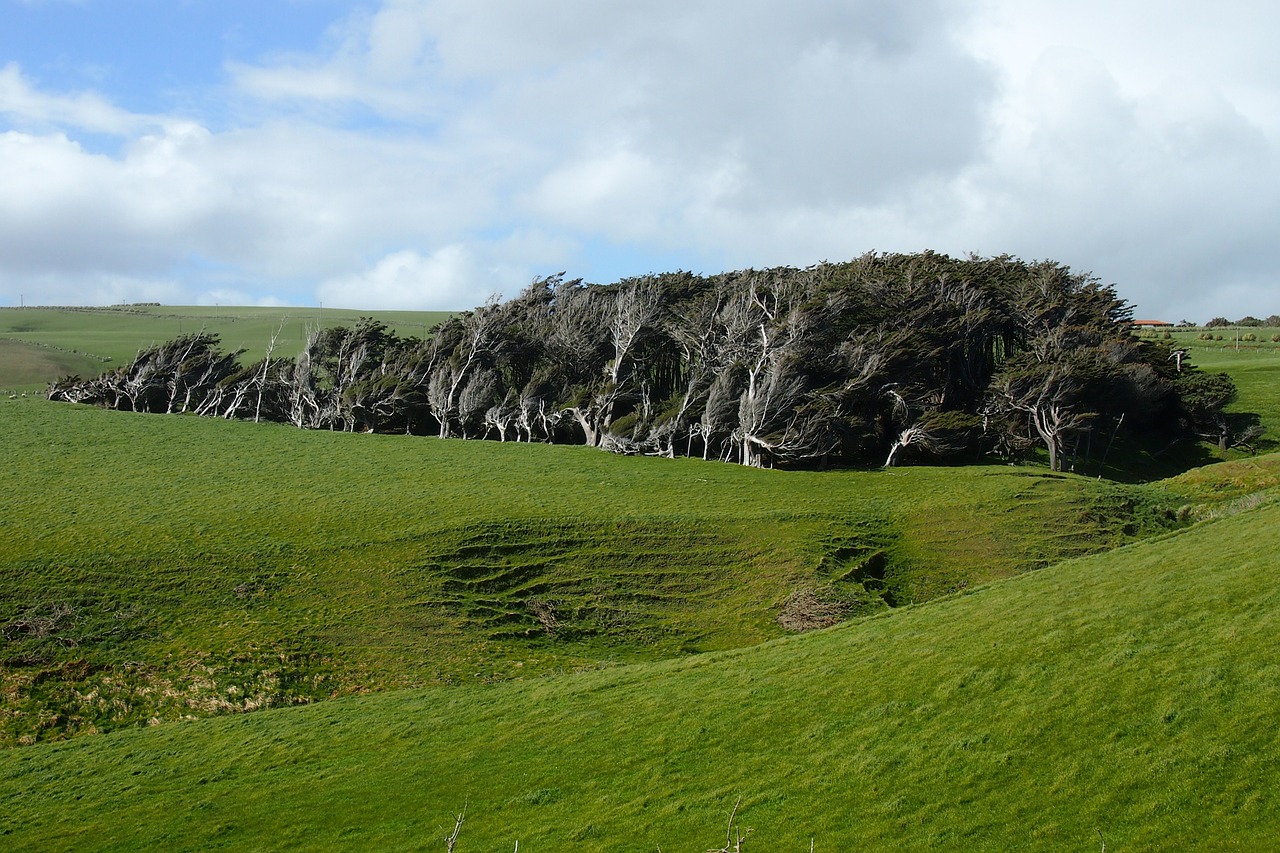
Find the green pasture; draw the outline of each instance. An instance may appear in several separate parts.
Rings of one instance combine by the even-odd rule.
[[[1183,496],[1034,469],[1003,466],[818,472],[768,471],[696,460],[623,457],[588,448],[295,430],[281,425],[125,413],[21,397],[0,400],[0,421],[10,453],[0,523],[0,665],[8,698],[0,718],[0,740],[11,745],[174,718],[309,701],[373,689],[500,680],[751,645],[783,635],[779,619],[798,596],[820,611],[863,615],[932,599],[1077,555],[1108,549],[1176,526]]]
[[[1179,329],[1135,331],[1135,336],[1145,339],[1171,341],[1183,347],[1203,349],[1226,349],[1242,351],[1251,350],[1269,352],[1280,351],[1280,341],[1272,339],[1280,336],[1280,328],[1270,327],[1219,327],[1208,329],[1201,327]],[[1205,339],[1205,334],[1213,336]]]
[[[74,352],[55,349],[21,341],[0,338],[0,390],[4,389],[40,391],[54,378],[75,374],[88,376],[100,373],[107,365],[100,359]]]
[[[1196,365],[1207,371],[1229,373],[1238,388],[1239,400],[1228,409],[1232,411],[1251,412],[1258,414],[1267,430],[1265,438],[1272,442],[1280,441],[1280,348],[1235,350],[1231,348],[1206,349],[1193,348],[1190,356]]]
[[[704,850],[721,847],[734,805],[749,850],[1108,850],[1267,849],[1280,833],[1280,587],[1280,456],[1229,451],[1228,460],[1143,486],[1006,465],[864,471],[767,471],[690,459],[624,458],[589,448],[304,431],[281,425],[124,413],[50,402],[35,394],[0,395],[6,488],[0,497],[0,745],[0,842],[0,850],[441,849],[458,810],[467,812],[456,850]],[[105,315],[58,310],[40,330],[40,309],[0,309],[0,388],[78,359],[106,366],[183,329],[137,337],[172,321],[204,321],[230,346],[266,345],[284,309],[150,309]],[[1234,411],[1259,413],[1277,440],[1280,351],[1192,348],[1196,365],[1230,373],[1241,391]],[[842,623],[795,637],[796,616]]]
[[[0,349],[0,388],[47,383],[64,375],[66,369],[92,376],[112,366],[132,360],[140,349],[201,330],[219,333],[225,349],[245,349],[245,359],[259,359],[276,334],[276,354],[293,356],[302,350],[308,328],[352,325],[362,316],[372,316],[384,322],[399,335],[423,337],[450,313],[446,312],[366,311],[312,307],[157,306],[153,305],[83,308],[0,308],[0,344],[18,342],[30,344],[52,357],[75,356],[77,360],[55,363],[42,372],[30,369],[31,354],[19,358],[19,351]]]
[[[1272,341],[1271,337],[1280,335],[1280,329],[1243,327],[1238,330],[1233,327],[1207,330],[1223,336],[1223,340],[1201,340],[1203,329],[1171,330],[1166,340],[1163,332],[1142,332],[1137,336],[1151,340],[1165,340],[1187,351],[1190,363],[1208,372],[1226,372],[1231,376],[1239,391],[1239,400],[1228,408],[1228,412],[1251,413],[1259,415],[1266,430],[1256,449],[1273,450],[1280,441],[1280,342]],[[1210,458],[1239,458],[1240,452],[1232,451],[1224,456],[1210,449]],[[1236,342],[1236,330],[1243,334],[1254,334],[1258,340]]]
[[[810,635],[687,658],[501,684],[404,691],[86,738],[0,754],[5,844],[22,850],[442,849],[456,810],[467,810],[456,850],[489,850],[706,850],[724,844],[727,819],[740,798],[738,830],[753,829],[746,850],[1164,850],[1269,849],[1280,831],[1280,602],[1274,563],[1280,548],[1280,504],[1264,495],[1255,505],[1162,537]]]

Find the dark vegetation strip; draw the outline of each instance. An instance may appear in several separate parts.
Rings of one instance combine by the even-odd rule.
[[[684,273],[649,275],[601,287],[555,277],[537,280],[513,300],[489,303],[443,322],[429,339],[400,337],[373,319],[351,328],[312,329],[300,355],[277,354],[273,340],[264,358],[246,366],[211,333],[190,334],[142,351],[133,363],[92,379],[69,377],[50,386],[49,398],[144,412],[166,412],[285,422],[304,428],[587,444],[621,453],[712,458],[761,467],[960,462],[993,456],[1018,460],[1040,448],[1052,469],[1099,472],[1119,439],[1157,454],[1210,437],[1223,449],[1258,438],[1262,430],[1246,417],[1223,413],[1237,392],[1228,375],[1201,372],[1167,342],[1132,335],[1132,309],[1107,285],[1052,261],[1029,263],[1010,257],[957,259],[926,252],[918,255],[869,255],[847,263],[733,272],[707,277]]]

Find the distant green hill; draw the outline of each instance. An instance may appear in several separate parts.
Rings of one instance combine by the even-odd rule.
[[[1230,410],[1234,411],[1246,411],[1258,414],[1266,431],[1265,438],[1272,442],[1280,442],[1280,348],[1262,349],[1193,349],[1190,353],[1195,363],[1207,371],[1221,371],[1229,374],[1239,389],[1240,399]]]
[[[1273,493],[1251,508],[1177,533],[816,634],[684,659],[488,686],[392,693],[84,739],[0,754],[0,790],[7,804],[4,841],[14,849],[441,849],[455,810],[467,809],[457,850],[627,850],[704,850],[724,843],[726,820],[740,797],[739,829],[754,828],[747,850],[1100,850],[1268,849],[1280,834],[1280,681],[1277,676],[1280,599],[1273,576],[1280,545],[1280,510]]]
[[[28,389],[46,385],[52,379],[67,375],[91,375],[99,373],[108,365],[101,359],[85,355],[77,351],[66,351],[23,341],[0,339],[0,389]]]
[[[0,308],[0,388],[48,383],[70,372],[93,376],[110,366],[130,361],[142,348],[204,329],[219,334],[227,349],[245,348],[247,360],[260,357],[277,332],[277,352],[282,355],[296,355],[303,347],[308,326],[352,325],[362,316],[376,317],[401,336],[424,336],[450,312],[368,311],[311,307],[253,307],[132,305],[88,308]],[[13,341],[37,344],[43,354],[51,354],[47,363],[38,363],[29,350],[12,348]]]

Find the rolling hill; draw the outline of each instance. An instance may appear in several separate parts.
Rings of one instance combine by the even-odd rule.
[[[260,357],[275,334],[279,353],[295,355],[302,349],[308,327],[350,326],[366,315],[378,318],[399,335],[424,337],[437,323],[449,316],[449,312],[369,311],[312,307],[163,306],[149,304],[83,308],[0,308],[0,388],[41,387],[69,373],[90,376],[132,359],[140,349],[202,330],[218,334],[228,349],[244,348],[248,359]]]
[[[1273,575],[1280,542],[1280,455],[1244,455],[1141,486],[1011,466],[785,473],[698,461],[613,456],[589,448],[302,431],[278,425],[139,415],[5,396],[0,407],[8,463],[0,526],[0,741],[16,748],[0,751],[0,846],[20,850],[440,849],[458,811],[467,812],[455,850],[718,850],[732,813],[749,849],[1179,850],[1264,849],[1277,834],[1280,602]],[[1201,362],[1237,377],[1242,412],[1275,412],[1275,354],[1213,350]],[[53,345],[100,354],[73,336]]]
[[[821,849],[1113,850],[1265,849],[1280,831],[1277,650],[1280,612],[1273,561],[1280,548],[1280,510],[1273,493],[1254,506],[1158,539],[980,587],[950,598],[751,648],[496,685],[402,691],[75,740],[0,754],[0,788],[9,806],[4,833],[14,849],[438,849],[457,809],[467,814],[457,849],[588,850],[702,850],[721,843],[733,805],[754,849]]]
[[[816,472],[763,471],[697,460],[620,457],[587,448],[327,432],[207,418],[146,416],[23,398],[0,400],[0,422],[12,453],[0,551],[0,617],[5,708],[0,739],[12,745],[196,715],[298,703],[376,689],[499,680],[752,645],[800,628],[925,601],[1084,553],[1103,550],[1183,524],[1176,510],[1186,499],[1159,490],[1007,466]]]

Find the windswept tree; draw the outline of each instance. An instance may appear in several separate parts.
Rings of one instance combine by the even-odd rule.
[[[919,254],[868,254],[847,263],[749,270],[705,276],[682,272],[642,276],[595,286],[559,275],[535,279],[512,300],[493,300],[442,323],[427,340],[397,337],[385,324],[367,318],[350,327],[309,330],[304,348],[293,357],[277,354],[273,339],[264,358],[246,365],[203,332],[143,350],[132,363],[87,380],[71,376],[50,386],[49,397],[125,409],[279,421],[314,429],[425,434],[473,439],[583,443],[615,452],[698,456],[761,467],[840,464],[895,465],[975,458],[992,453],[1015,459],[1043,446],[1052,470],[1080,469],[1122,436],[1166,447],[1190,437],[1206,437],[1225,447],[1249,441],[1259,427],[1225,411],[1235,390],[1225,376],[1202,373],[1163,343],[1131,335],[1131,308],[1107,285],[1052,261],[1029,263],[1008,256],[958,259],[926,251]]]
[[[504,344],[502,332],[502,314],[497,299],[491,299],[485,305],[452,318],[438,327],[432,340],[436,357],[427,392],[428,405],[439,425],[439,436],[447,438],[465,429],[464,418],[470,418],[474,410],[463,413],[461,407],[463,391],[473,384],[474,374],[492,366],[492,362]],[[468,405],[476,405],[477,393],[468,395]]]
[[[1010,292],[1009,301],[1018,336],[1014,353],[990,382],[987,412],[998,416],[1006,431],[1021,432],[1028,425],[1046,449],[1052,471],[1061,471],[1065,447],[1094,427],[1106,400],[1108,380],[1106,351],[1109,346],[1118,345],[1130,337],[1131,309],[1115,293],[1090,275],[1076,274],[1056,263],[1042,262],[1031,266]]]
[[[209,397],[221,400],[220,385],[239,372],[238,358],[242,351],[221,352],[218,335],[201,331],[142,349],[131,363],[109,371],[89,382],[64,380],[52,385],[47,396],[54,400],[92,403],[121,410],[155,413],[184,413],[199,410]]]
[[[1224,452],[1230,447],[1233,439],[1232,421],[1225,410],[1237,398],[1237,388],[1227,373],[1206,373],[1198,371],[1185,371],[1179,378],[1179,392],[1190,426],[1200,437],[1213,442]]]

